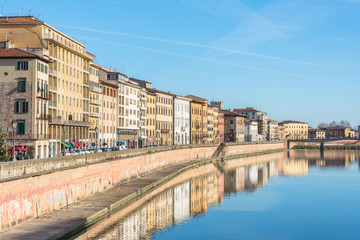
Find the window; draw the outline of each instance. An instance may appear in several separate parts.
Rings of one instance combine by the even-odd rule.
[[[17,135],[21,135],[25,134],[25,121],[21,120],[23,121],[17,121]]]
[[[20,79],[19,78],[18,85],[18,92],[26,92],[26,79],[24,78]]]
[[[21,61],[17,62],[17,70],[28,70],[28,62],[26,61]]]
[[[15,103],[15,113],[19,113],[19,114],[23,113],[27,113],[28,111],[28,102],[27,102],[24,100],[17,100]]]

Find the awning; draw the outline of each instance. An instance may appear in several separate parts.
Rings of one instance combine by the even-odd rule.
[[[79,142],[74,142],[76,147],[79,147],[83,145]]]
[[[69,143],[73,146],[71,147],[76,147],[75,143]]]
[[[125,143],[121,141],[117,141],[117,145],[119,146],[120,145],[124,145]]]
[[[73,147],[71,143],[69,142],[65,142],[65,147],[72,148]]]
[[[15,146],[15,151],[26,151],[29,149],[25,148],[25,147],[26,146]],[[9,151],[13,151],[13,147],[12,147],[7,150]]]
[[[82,143],[81,142],[77,142],[79,143],[79,147],[82,147]]]

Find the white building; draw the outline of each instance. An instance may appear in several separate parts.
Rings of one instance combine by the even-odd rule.
[[[279,139],[278,134],[278,122],[274,120],[268,119],[268,123],[267,140],[270,141],[275,141]]]
[[[191,99],[176,95],[174,96],[173,107],[174,111],[173,118],[173,144],[176,145],[190,144],[190,103]]]
[[[125,143],[125,146],[138,148],[138,134],[140,122],[140,87],[137,83],[128,80],[130,79],[124,74],[120,74],[119,79],[119,125],[118,132],[120,141]]]
[[[255,121],[246,120],[245,123],[245,141],[250,142],[258,141],[258,123],[259,122]]]
[[[234,109],[234,112],[244,115],[250,120],[259,120],[258,127],[258,132],[259,134],[264,136],[264,139],[267,135],[268,129],[268,118],[267,113],[261,111],[256,108],[250,107],[248,107],[244,109]]]

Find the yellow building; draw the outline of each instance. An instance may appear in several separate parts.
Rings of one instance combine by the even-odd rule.
[[[217,107],[210,105],[208,105],[208,120],[207,118],[208,124],[208,143],[219,143],[219,137],[218,120],[219,110]]]
[[[207,118],[207,136],[206,143],[213,143],[214,135],[214,121],[213,114],[214,112],[213,107],[209,106],[208,105]]]
[[[148,145],[156,145],[156,95],[154,91],[151,91],[151,89],[147,89],[147,100],[148,98],[147,105],[147,111],[146,115],[147,119],[147,131],[148,141]]]
[[[93,148],[96,146],[97,138],[96,132],[95,129],[99,130],[100,113],[99,110],[100,101],[99,94],[101,93],[101,89],[99,85],[99,71],[100,67],[96,64],[92,63],[90,63],[90,76],[89,80],[90,102],[90,127],[89,132],[90,144],[89,148]]]
[[[284,128],[284,135],[285,139],[308,139],[308,123],[301,122],[297,121],[292,121],[288,120],[290,121],[284,121],[280,123],[279,122],[279,126],[283,126]]]
[[[202,116],[202,104],[199,102],[193,100],[190,104],[191,108],[191,143],[196,144],[201,143],[202,141]]]
[[[200,126],[195,126],[200,128],[196,129],[198,130],[194,135],[194,139],[195,141],[191,143],[206,143],[208,140],[208,119],[207,121],[208,115],[208,101],[205,99],[192,95],[187,95],[186,98],[190,98],[194,101],[191,101],[198,104],[192,104],[190,105],[195,107],[194,110],[199,114],[201,119],[198,119],[200,124]],[[199,105],[200,103],[200,109],[199,107],[198,109]],[[198,139],[195,137],[199,137]],[[193,113],[190,114],[193,115]]]
[[[285,129],[283,124],[281,123],[279,123],[278,126],[278,136],[279,140],[284,140],[285,138],[285,133],[284,129]]]
[[[86,51],[85,46],[49,25],[32,16],[20,17],[0,17],[0,41],[11,41],[15,48],[22,48],[48,59],[52,61],[49,65],[49,115],[49,155],[52,157],[60,154],[62,147],[61,142],[71,142],[80,147],[89,144],[89,67],[89,63],[93,60],[94,56]]]

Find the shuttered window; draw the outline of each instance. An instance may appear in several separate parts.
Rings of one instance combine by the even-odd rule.
[[[17,70],[28,70],[28,62],[26,61],[21,61],[17,62]]]
[[[21,114],[23,113],[27,113],[28,111],[28,102],[27,102],[23,100],[19,100],[15,102],[15,113]]]
[[[17,121],[17,135],[21,135],[25,134],[25,121],[20,120],[22,121]]]
[[[20,79],[18,81],[18,92],[26,92],[26,79],[24,78]]]

